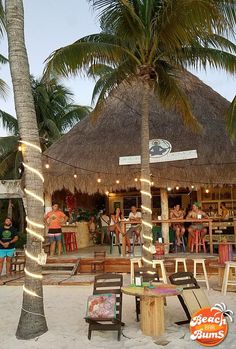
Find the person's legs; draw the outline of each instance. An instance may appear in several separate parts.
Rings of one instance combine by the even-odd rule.
[[[131,253],[131,246],[130,239],[127,235],[127,233],[125,237],[126,241],[126,245],[128,248],[128,253]]]
[[[9,275],[11,275],[11,261],[12,257],[6,257],[6,273],[7,277]]]
[[[54,237],[50,237],[49,239],[50,243],[50,256],[54,256],[55,252],[56,241],[55,241]]]
[[[1,276],[3,268],[4,261],[5,257],[4,258],[0,258],[0,276]]]
[[[55,242],[57,243],[57,250],[58,256],[60,256],[62,252],[62,236],[61,234],[59,235],[55,235],[54,240],[55,238]]]
[[[180,234],[180,228],[177,226],[175,229],[176,242],[179,247],[181,243]]]
[[[200,232],[201,239],[202,238],[204,238],[207,233],[207,229],[206,228],[202,228]]]
[[[195,230],[191,225],[188,229],[189,234],[191,238],[195,238]]]

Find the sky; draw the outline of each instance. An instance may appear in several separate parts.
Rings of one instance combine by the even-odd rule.
[[[69,44],[73,42],[77,39],[88,34],[99,32],[99,26],[98,21],[90,6],[86,0],[24,0],[25,16],[25,35],[31,73],[37,78],[41,76],[43,71],[45,59],[56,49]],[[222,72],[208,69],[207,72],[203,71],[193,71],[199,78],[230,101],[232,100],[236,93],[236,77],[228,76]],[[62,81],[74,94],[74,101],[82,105],[90,105],[92,92],[94,84],[92,80],[77,78],[70,78]],[[0,77],[9,84],[10,89],[6,101],[0,98],[0,109],[4,110],[13,115],[15,115],[14,103],[13,98],[10,74],[8,66],[1,66]],[[7,40],[0,41],[0,53],[7,56]],[[4,131],[0,128],[0,135],[5,135]]]

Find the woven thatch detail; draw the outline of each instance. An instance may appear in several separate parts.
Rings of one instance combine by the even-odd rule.
[[[93,193],[97,191],[105,192],[106,190],[113,191],[138,186],[134,179],[140,176],[140,166],[118,166],[119,156],[139,155],[141,151],[140,146],[140,129],[141,125],[140,106],[141,90],[137,86],[120,88],[116,95],[110,98],[95,124],[89,116],[77,124],[73,129],[54,144],[50,148],[45,154],[55,159],[61,160],[74,166],[95,172],[89,172],[80,169],[76,169],[77,179],[73,179],[74,169],[61,163],[49,159],[50,169],[45,173],[46,179],[46,189],[50,192],[64,187],[73,191],[75,187],[82,192]],[[225,112],[229,106],[229,102],[194,76],[188,73],[183,80],[183,84],[191,102],[194,113],[203,126],[204,130],[202,134],[195,134],[184,126],[180,116],[176,111],[167,111],[160,107],[155,99],[151,97],[150,128],[150,139],[159,138],[168,140],[172,145],[172,152],[197,149],[199,159],[164,163],[152,164],[151,169],[156,187],[180,185],[186,187],[192,184],[198,187],[208,185],[236,184],[236,147],[232,145],[226,134],[225,127]],[[102,183],[97,183],[97,178],[102,178]],[[116,184],[118,178],[120,183]]]

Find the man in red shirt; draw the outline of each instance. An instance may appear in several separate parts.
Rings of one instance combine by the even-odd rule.
[[[66,222],[68,218],[59,208],[58,204],[53,204],[52,209],[52,211],[48,212],[45,216],[45,220],[48,227],[48,234],[50,245],[50,256],[53,256],[55,252],[56,242],[57,244],[58,252],[58,256],[60,256],[62,251],[62,247],[61,236],[62,232],[61,227]]]

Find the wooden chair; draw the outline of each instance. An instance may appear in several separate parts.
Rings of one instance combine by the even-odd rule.
[[[85,318],[86,322],[89,323],[88,335],[88,339],[91,340],[91,331],[118,331],[118,336],[117,338],[120,342],[122,326],[124,326],[124,323],[122,323],[122,295],[121,288],[123,285],[123,276],[118,274],[108,273],[95,276],[93,295],[105,294],[106,293],[111,293],[116,295],[116,317],[112,319],[105,319],[97,320],[90,318]]]
[[[185,290],[199,289],[200,287],[196,280],[191,272],[178,272],[169,276],[169,279],[171,283],[172,284],[183,287],[184,291]],[[191,315],[186,304],[182,295],[178,295],[179,300],[186,314],[187,318],[187,320],[176,322],[176,324],[180,325],[189,323],[191,319]]]
[[[23,272],[25,267],[26,259],[25,252],[23,251],[16,251],[14,255],[11,260],[11,271],[14,272]]]
[[[161,281],[159,279],[158,271],[157,273],[156,269],[153,269],[153,274],[151,274],[147,271],[151,270],[148,268],[142,267],[144,268],[139,268],[139,269],[135,274],[135,276],[142,276],[143,278],[143,282],[148,282],[152,281],[157,282]],[[136,316],[136,321],[139,322],[140,308],[140,297],[135,296]]]
[[[105,273],[105,263],[106,251],[94,251],[94,259],[91,263],[91,273],[96,273],[97,271]]]

